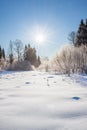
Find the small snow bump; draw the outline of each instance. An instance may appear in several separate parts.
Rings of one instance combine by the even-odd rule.
[[[3,89],[0,89],[0,91],[3,91]]]
[[[4,100],[6,98],[0,97],[0,100]]]
[[[36,75],[31,75],[34,76],[38,76]]]
[[[20,86],[16,86],[15,88],[20,88]]]

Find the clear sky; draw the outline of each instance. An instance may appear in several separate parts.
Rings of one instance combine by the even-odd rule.
[[[38,47],[38,53],[42,56],[46,56],[50,57],[55,54],[55,52],[61,48],[64,44],[68,43],[68,42],[67,38],[69,33],[72,31],[77,31],[81,19],[85,20],[87,17],[87,0],[0,0],[0,45],[5,48],[8,49],[8,45],[10,40],[15,41],[16,39],[20,39],[24,44],[30,43],[37,48],[37,43],[34,39],[36,35],[37,37],[37,31],[38,29],[43,32],[43,34],[46,38],[44,41],[45,44],[40,44]]]

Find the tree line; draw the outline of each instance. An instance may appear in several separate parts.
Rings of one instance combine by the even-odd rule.
[[[30,44],[27,45],[27,43],[24,48],[22,41],[18,39],[14,40],[16,41],[12,41],[10,40],[8,49],[8,53],[6,56],[5,51],[5,50],[1,48],[1,45],[0,48],[0,67],[3,68],[3,63],[4,65],[4,67],[9,66],[10,68],[16,64],[16,65],[20,63],[21,64],[24,62],[28,64],[28,62],[35,67],[38,67],[41,63],[40,56],[37,56],[37,52],[35,48],[33,46],[32,48]]]

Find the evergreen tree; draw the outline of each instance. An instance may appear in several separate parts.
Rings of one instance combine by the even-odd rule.
[[[0,45],[0,61],[2,57],[2,50]]]
[[[35,66],[36,65],[37,57],[36,53],[36,49],[31,47],[29,43],[27,47],[27,45],[25,45],[24,54],[24,60],[30,61],[31,64]]]
[[[76,41],[75,46],[87,45],[87,19],[85,23],[84,23],[82,19],[81,22],[79,26],[76,38]]]
[[[24,60],[28,60],[27,52],[27,48],[28,48],[26,44],[24,50],[24,56],[23,54]]]
[[[12,64],[14,60],[14,50],[13,43],[14,45],[13,41],[10,40],[9,47],[9,63]]]
[[[2,56],[5,60],[5,52],[3,47],[2,52]]]
[[[80,25],[84,25],[83,19],[81,19],[81,21]]]
[[[14,54],[9,54],[9,60],[10,64],[12,64],[14,60],[13,55]]]
[[[38,67],[41,63],[41,61],[39,55],[38,58]]]

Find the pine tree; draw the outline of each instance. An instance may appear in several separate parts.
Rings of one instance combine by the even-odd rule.
[[[38,58],[38,67],[41,63],[41,61],[39,55]]]
[[[0,45],[0,61],[2,57],[2,50]]]
[[[75,46],[87,45],[87,19],[85,23],[84,23],[82,19],[81,22],[79,26],[76,38],[76,41]]]
[[[28,60],[27,52],[27,48],[28,48],[26,44],[24,50],[24,56],[23,54],[24,60]]]
[[[33,65],[35,65],[37,59],[36,50],[36,49],[31,47],[29,43],[27,47],[27,45],[25,45],[24,54],[24,60],[31,61],[29,62]]]
[[[10,40],[9,45],[9,56],[8,54],[9,58],[9,63],[12,64],[14,60],[14,45],[13,47],[14,43],[14,42]]]
[[[14,60],[13,55],[14,54],[9,54],[9,60],[10,64],[12,64]]]
[[[5,52],[3,47],[2,52],[2,56],[5,60]]]

